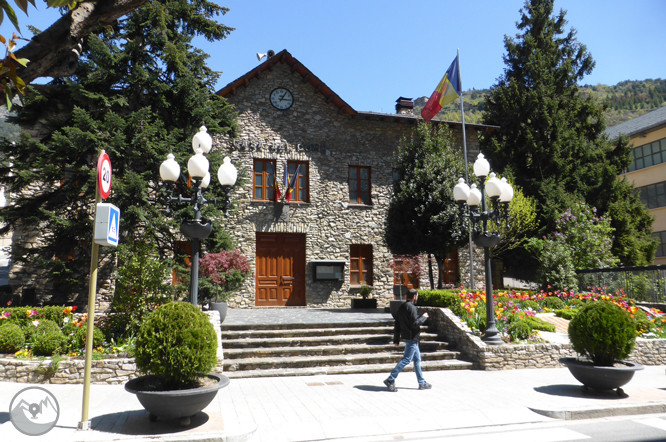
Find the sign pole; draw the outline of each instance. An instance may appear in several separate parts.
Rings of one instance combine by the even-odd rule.
[[[92,354],[93,350],[95,300],[98,266],[98,259],[99,245],[95,242],[93,233],[91,257],[88,303],[88,310],[85,365],[84,384],[82,411],[82,418],[78,425],[78,430],[90,430],[89,408],[91,373]],[[101,201],[101,197],[99,187],[99,173],[97,179],[95,203],[95,213],[97,210],[97,206]],[[100,150],[99,155],[100,159],[105,153],[105,150]]]

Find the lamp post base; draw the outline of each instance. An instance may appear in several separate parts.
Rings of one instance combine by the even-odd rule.
[[[488,345],[501,345],[504,343],[500,337],[498,331],[494,331],[496,332],[491,332],[489,333],[487,332],[482,335],[481,340]]]

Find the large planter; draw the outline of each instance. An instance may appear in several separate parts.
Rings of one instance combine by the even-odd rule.
[[[210,305],[210,309],[218,311],[220,315],[220,322],[222,323],[226,317],[227,313],[228,305],[226,302],[211,302]]]
[[[617,394],[621,395],[624,393],[621,387],[626,384],[632,379],[635,372],[644,368],[641,364],[625,361],[619,361],[615,367],[596,366],[589,360],[570,357],[559,359],[559,362],[567,366],[572,375],[587,388],[591,388],[599,390],[612,390],[617,389]]]
[[[358,298],[351,299],[351,309],[377,309],[377,299],[372,298],[368,299]]]
[[[181,419],[182,426],[189,426],[192,417],[205,408],[216,397],[217,391],[229,385],[229,378],[223,375],[211,372],[207,377],[218,382],[214,386],[183,390],[159,391],[146,391],[140,386],[153,376],[144,376],[133,379],[125,384],[125,390],[136,395],[143,407],[150,413],[149,419],[154,422],[157,418],[168,419]]]

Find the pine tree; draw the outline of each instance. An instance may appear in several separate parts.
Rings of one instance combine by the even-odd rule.
[[[460,177],[464,177],[464,163],[460,151],[452,146],[451,135],[448,128],[434,127],[430,124],[420,123],[410,139],[406,138],[401,141],[395,161],[395,172],[400,178],[394,182],[392,195],[388,210],[385,229],[385,240],[391,252],[398,255],[418,255],[422,253],[433,254],[441,271],[446,256],[454,247],[466,244],[468,240],[468,233],[461,221],[456,203],[453,199],[452,190]]]
[[[12,259],[54,278],[54,292],[72,299],[74,293],[86,293],[94,210],[96,161],[100,148],[111,157],[113,176],[110,201],[121,209],[120,242],[142,237],[157,243],[162,256],[168,256],[172,250],[179,217],[191,217],[192,209],[184,208],[169,219],[163,211],[159,166],[171,150],[183,167],[192,154],[191,139],[203,123],[211,134],[234,132],[234,114],[225,101],[211,92],[219,75],[206,65],[207,54],[192,46],[193,36],[202,36],[210,41],[223,40],[232,30],[214,19],[228,10],[206,0],[164,1],[149,3],[116,23],[113,28],[87,38],[80,66],[73,77],[55,80],[47,86],[33,88],[25,106],[19,109],[17,118],[21,125],[39,132],[39,136],[24,135],[16,145],[3,141],[0,145],[4,163],[0,171],[0,182],[6,183],[16,198],[0,215],[5,225],[0,233],[13,229],[41,231],[41,243],[13,245]],[[219,221],[209,247],[214,248],[229,242]],[[215,149],[208,155],[213,176],[220,164],[223,153]],[[222,220],[220,209],[209,204],[203,215],[213,220]],[[221,187],[212,184],[210,194]],[[110,253],[110,248],[102,248],[99,252]]]
[[[536,199],[539,218],[539,236],[552,232],[558,214],[582,200],[613,217],[616,239],[613,252],[625,265],[649,263],[654,255],[654,243],[650,235],[649,212],[636,208],[636,198],[626,191],[617,191],[627,185],[619,182],[617,175],[628,165],[630,148],[625,140],[619,141],[614,148],[603,135],[605,125],[602,106],[595,104],[591,97],[584,98],[579,91],[578,82],[593,69],[595,64],[585,45],[577,41],[575,29],[566,31],[565,11],[552,16],[554,0],[527,0],[521,12],[521,18],[517,25],[520,32],[515,38],[505,37],[504,73],[493,87],[487,100],[483,123],[500,126],[499,130],[491,133],[482,140],[482,148],[493,167],[508,175],[530,196]],[[625,210],[637,214],[638,220],[620,223],[616,220]],[[629,237],[633,238],[633,248],[622,247]]]

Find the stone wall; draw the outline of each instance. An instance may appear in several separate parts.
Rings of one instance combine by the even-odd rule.
[[[0,381],[26,383],[63,384],[80,384],[84,382],[85,368],[85,360],[66,357],[58,363],[56,369],[54,369],[52,360],[26,360],[11,358],[0,358]],[[137,370],[134,358],[109,358],[100,360],[93,360],[91,364],[91,384],[122,384],[141,375]],[[213,371],[221,373],[223,369],[223,351],[221,337],[221,324],[219,311],[208,311],[207,314],[216,331],[218,344],[217,356],[219,361]]]
[[[329,282],[313,281],[312,260],[343,260],[349,262],[350,245],[364,244],[373,246],[373,296],[380,306],[388,306],[393,297],[393,275],[388,263],[393,259],[383,240],[384,224],[393,182],[393,164],[394,154],[402,138],[410,135],[417,120],[394,119],[389,115],[367,113],[354,117],[344,114],[286,64],[277,63],[272,70],[264,71],[260,78],[250,80],[247,86],[236,89],[234,94],[225,97],[238,111],[239,138],[215,137],[214,147],[228,153],[236,167],[252,174],[254,159],[276,159],[276,176],[280,185],[283,174],[283,160],[308,162],[309,184],[309,202],[294,202],[277,207],[278,203],[253,200],[251,178],[243,188],[235,189],[234,197],[238,199],[238,208],[225,223],[256,274],[256,232],[304,233],[306,238],[305,274],[306,305],[312,307],[350,307],[350,299],[357,297],[356,288],[349,285],[349,265],[345,266],[344,281]],[[371,167],[371,205],[349,204],[348,168],[355,165]],[[249,278],[236,296],[228,301],[231,308],[250,308],[255,306],[255,278]],[[288,110],[275,110],[270,103],[269,95],[277,86],[289,89],[294,97],[294,105]],[[475,128],[467,131],[467,143],[471,152],[478,152],[478,136]],[[454,142],[462,148],[462,133],[459,126],[454,126]],[[460,266],[463,280],[470,280],[464,276],[470,266]],[[483,281],[483,267],[481,263],[478,273]]]
[[[429,315],[429,327],[455,346],[464,356],[464,358],[474,363],[474,368],[487,371],[532,368],[544,368],[561,367],[559,359],[565,357],[578,357],[577,353],[572,349],[570,344],[547,343],[543,344],[487,346],[478,336],[474,335],[467,325],[448,309],[429,307],[419,307],[419,313],[427,311]],[[666,339],[644,339],[638,338],[635,348],[628,360],[645,365],[666,365]]]

